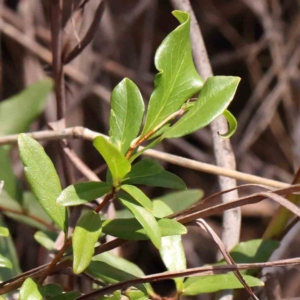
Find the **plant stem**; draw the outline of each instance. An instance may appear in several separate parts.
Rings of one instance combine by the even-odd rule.
[[[179,110],[175,112],[170,115],[153,129],[148,133],[142,137],[138,138],[130,147],[126,155],[126,157],[128,160],[131,156],[134,150],[138,147],[145,141],[147,140],[155,133],[166,124],[173,119],[178,116],[182,116],[180,115],[184,114],[185,110],[184,108],[180,108]]]
[[[47,277],[51,272],[52,270],[59,261],[68,247],[71,245],[72,241],[72,240],[70,237],[65,243],[63,246],[56,255],[55,257],[45,271],[41,276],[39,280],[39,283],[42,284]]]

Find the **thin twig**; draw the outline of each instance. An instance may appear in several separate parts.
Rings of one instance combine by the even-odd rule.
[[[170,154],[155,150],[150,149],[144,152],[145,155],[152,157],[180,166],[198,171],[204,172],[216,175],[226,176],[234,179],[252,183],[264,185],[276,188],[281,188],[290,186],[290,184],[253,175],[209,164],[200,162],[179,156]],[[105,135],[80,126],[72,127],[59,131],[42,131],[27,133],[33,138],[40,141],[49,140],[55,140],[76,138],[88,140],[92,141],[96,137],[100,135],[106,137]],[[14,135],[9,135],[0,137],[0,146],[17,143],[18,134]]]

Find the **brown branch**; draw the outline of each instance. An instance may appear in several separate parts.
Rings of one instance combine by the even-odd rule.
[[[110,285],[110,286],[100,289],[88,294],[76,298],[76,300],[89,300],[96,299],[101,296],[111,293],[116,290],[121,289],[121,290],[139,284],[154,282],[164,280],[181,277],[199,276],[203,276],[219,274],[224,274],[230,272],[252,269],[267,267],[274,267],[281,266],[296,265],[300,264],[300,258],[291,258],[293,259],[288,259],[262,263],[254,263],[231,265],[212,266],[208,266],[186,269],[188,270],[175,271],[145,276],[140,278],[133,279]]]
[[[209,164],[186,158],[180,156],[174,155],[151,149],[144,152],[145,155],[152,157],[180,166],[198,171],[204,172],[216,175],[226,176],[238,180],[264,185],[276,188],[281,188],[290,186],[290,184],[253,175]],[[63,129],[65,130],[49,131],[42,131],[27,133],[33,138],[40,141],[51,140],[70,139],[75,138],[93,141],[91,140],[100,135],[106,137],[105,135],[80,126]],[[13,144],[17,143],[18,133],[17,135],[0,136],[0,146],[5,145]]]

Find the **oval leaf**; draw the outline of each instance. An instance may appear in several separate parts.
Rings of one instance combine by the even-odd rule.
[[[186,189],[186,186],[183,180],[176,175],[165,170],[164,170],[159,173],[158,173],[144,177],[137,177],[125,180],[124,179],[124,183],[131,184],[137,184],[151,186],[161,187],[173,189]]]
[[[105,182],[82,182],[84,183],[79,183],[70,186],[63,190],[59,197],[57,199],[57,204],[64,206],[73,206],[82,204],[96,199],[111,191],[111,185]]]
[[[11,161],[7,149],[0,147],[0,167],[1,165],[0,172],[0,178],[1,182],[3,179],[4,183],[3,190],[7,192],[8,195],[14,199],[19,200],[20,196],[18,192],[17,180],[13,172]],[[1,194],[1,186],[0,188],[0,196]]]
[[[155,66],[159,72],[155,78],[155,88],[150,98],[146,120],[142,135],[145,135],[166,119],[169,115],[178,110],[185,101],[201,89],[203,82],[196,70],[193,62],[190,41],[190,18],[188,13],[180,11],[174,11],[173,14],[181,24],[172,32],[166,37],[156,52],[155,57]]]
[[[0,268],[5,268],[12,269],[12,265],[11,261],[7,258],[0,254]]]
[[[147,235],[145,230],[139,222],[135,219],[131,218],[121,219],[105,220],[103,223],[103,233],[120,238],[128,240],[145,240],[149,239],[148,235]],[[172,219],[162,219],[157,221],[158,225],[160,229],[161,236],[169,236],[186,234],[187,230],[185,226],[178,222]]]
[[[45,211],[60,229],[64,230],[67,226],[66,208],[60,207],[56,205],[56,200],[61,192],[61,186],[60,181],[53,164],[41,145],[29,136],[25,134],[20,134],[18,138],[19,153],[23,164],[26,177],[31,187],[31,188],[37,199]]]
[[[99,136],[94,139],[93,144],[102,156],[106,162],[111,173],[113,181],[114,186],[117,186],[119,183],[131,169],[131,165],[129,162],[121,152],[113,145],[103,137]]]
[[[223,134],[221,134],[219,133],[220,136],[224,138],[229,138],[236,132],[237,128],[237,121],[233,115],[227,110],[226,109],[223,113],[223,115],[226,119],[228,123],[229,128],[227,133]]]
[[[163,218],[169,215],[173,214],[173,212],[171,208],[166,204],[162,201],[160,200],[154,200],[153,203],[153,213],[155,217],[159,218]]]
[[[80,218],[75,228],[72,239],[73,253],[73,271],[76,275],[84,271],[90,263],[91,260],[94,253],[94,247],[102,231],[102,224],[100,215],[93,211],[89,211]]]
[[[139,267],[133,263],[121,257],[115,255],[109,252],[107,252],[94,256],[91,263],[87,269],[87,272],[106,283],[112,284],[115,283],[135,278],[139,278],[145,275]],[[145,287],[149,292],[153,291],[150,284],[145,284],[143,285],[139,285],[137,286],[145,291]]]
[[[149,210],[152,211],[153,208],[151,200],[139,189],[137,187],[130,185],[121,185],[121,189],[128,193],[131,197],[137,201],[140,205]]]
[[[0,103],[0,135],[6,135],[19,133],[24,132],[28,130],[29,126],[35,119],[43,110],[46,102],[46,96],[49,94],[53,87],[53,81],[48,78],[31,85],[24,90],[18,94]]]
[[[196,131],[197,130],[206,126],[223,113],[233,99],[235,93],[240,80],[240,77],[222,76],[215,76],[207,79],[203,88],[194,106],[177,122],[164,134],[164,138],[178,138]]]
[[[0,236],[4,237],[8,237],[9,236],[9,232],[8,228],[4,227],[0,227]]]
[[[21,288],[20,291],[20,300],[29,300],[27,299],[36,300],[42,300],[43,298],[43,296],[37,283],[34,282],[31,278],[27,278],[23,283]]]
[[[203,293],[209,293],[216,292],[221,290],[234,289],[240,289],[244,287],[232,272],[227,274],[222,274],[207,276],[197,276],[188,278],[185,282],[184,287],[183,295],[197,295]],[[244,279],[248,286],[252,287],[259,286],[264,286],[263,282],[257,278],[247,275],[243,275],[243,279]]]
[[[124,154],[126,153],[130,146],[130,143],[135,139],[139,132],[142,121],[144,110],[144,104],[143,99],[139,90],[137,86],[129,79],[125,78],[116,86],[112,92],[111,97],[110,128],[109,135],[112,143]]]
[[[147,210],[139,205],[136,204],[134,200],[133,200],[128,197],[123,196],[119,198],[123,205],[132,212],[132,213],[145,230],[148,236],[154,245],[159,249],[161,244],[161,234],[159,226],[156,220],[152,214]]]
[[[247,263],[264,262],[268,260],[273,252],[279,247],[280,241],[270,240],[254,239],[256,240],[251,240],[237,244],[230,252],[231,256],[236,263]],[[250,275],[256,272],[256,270],[245,270],[240,272],[242,273]],[[221,260],[217,265],[226,264],[225,260]]]
[[[165,265],[169,271],[176,271],[185,270],[186,268],[186,259],[180,235],[176,235],[174,236],[170,236],[162,237],[161,242],[162,248],[161,246],[160,253],[161,257]],[[176,284],[176,289],[179,293],[183,290],[184,286],[183,282],[185,278],[175,278],[174,280]]]
[[[160,200],[166,204],[172,211],[172,213],[175,213],[188,208],[195,203],[199,201],[200,201],[204,194],[202,190],[198,189],[189,189],[191,190],[180,191],[167,194],[158,198],[153,201],[153,206],[155,202],[156,204],[156,200]],[[169,213],[161,217],[164,217],[171,213]]]
[[[150,159],[143,159],[132,166],[131,170],[126,176],[123,180],[134,180],[136,179],[148,177],[159,173],[163,171],[164,169],[160,164]]]

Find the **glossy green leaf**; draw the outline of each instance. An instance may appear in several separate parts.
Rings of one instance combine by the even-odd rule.
[[[105,182],[84,182],[82,183],[78,183],[70,186],[63,190],[57,200],[57,204],[64,206],[73,206],[83,204],[94,200],[98,198],[111,191],[112,188],[111,185]]]
[[[138,266],[131,262],[123,258],[108,252],[106,252],[99,255],[94,256],[91,263],[87,269],[87,272],[93,276],[101,280],[105,283],[111,284],[135,278],[139,278],[144,276],[143,272]],[[142,285],[141,284],[137,286],[145,292],[146,288],[150,293],[152,290],[150,284],[146,284]]]
[[[63,291],[62,287],[56,284],[48,284],[44,286],[40,286],[39,289],[44,297],[52,297],[60,295],[64,292]]]
[[[165,265],[169,271],[176,271],[185,270],[186,268],[186,259],[180,235],[176,235],[174,236],[170,236],[162,237],[161,242],[162,248],[161,246],[160,253],[161,257]],[[184,288],[184,283],[183,285],[184,278],[175,278],[174,280],[176,284],[176,288],[178,292],[183,290]]]
[[[156,200],[153,201],[160,200],[164,202],[171,209],[173,213],[175,213],[190,207],[192,205],[199,201],[203,196],[203,191],[199,189],[191,189],[189,190],[181,191],[170,193],[155,199]]]
[[[138,221],[143,227],[145,229],[146,233],[154,245],[159,249],[161,244],[161,234],[159,226],[156,220],[152,214],[146,209],[141,206],[136,204],[134,200],[133,200],[128,197],[123,196],[119,198],[121,199],[120,200],[125,207],[130,210],[135,217]]]
[[[155,217],[159,218],[163,218],[167,216],[172,214],[173,212],[172,210],[167,204],[160,200],[154,200],[153,203],[153,213]]]
[[[167,171],[164,170],[159,173],[154,174],[146,177],[138,177],[130,179],[124,180],[124,183],[131,184],[136,184],[152,186],[161,187],[172,189],[186,189],[186,186],[183,180],[176,175]]]
[[[20,297],[20,300],[42,300],[43,298],[41,287],[39,287],[39,285],[30,278],[27,278],[23,283],[19,293]]]
[[[120,290],[116,290],[118,291],[115,291],[111,294],[105,295],[102,297],[96,299],[98,300],[121,300],[122,296],[122,294]]]
[[[81,295],[80,292],[76,291],[70,291],[72,292],[67,292],[50,298],[49,300],[74,300],[76,299]]]
[[[9,236],[9,232],[8,228],[4,227],[0,227],[0,236],[4,237],[8,237]]]
[[[0,275],[0,281],[5,281],[10,279],[20,274],[21,272],[19,265],[18,256],[13,242],[11,237],[10,236],[5,238],[0,238],[0,252],[3,258],[3,263],[4,268],[1,268]],[[0,216],[0,226],[7,227],[7,226],[4,222],[2,216]],[[6,268],[5,265],[6,263],[8,267],[12,266],[10,267],[12,268]]]
[[[37,231],[34,235],[34,239],[40,244],[48,250],[50,251],[53,250],[55,241],[58,235],[59,234],[55,232],[43,231]]]
[[[125,290],[125,294],[129,299],[130,300],[147,300],[149,299],[148,295],[145,295],[145,293],[143,291],[135,289],[130,289],[126,291]]]
[[[24,132],[28,130],[29,126],[35,119],[43,110],[46,102],[46,97],[53,88],[53,83],[51,79],[45,79],[30,86],[18,94],[0,103],[0,135],[6,135],[19,133]]]
[[[119,149],[121,153],[125,154],[129,148],[131,143],[137,136],[140,130],[141,125],[144,112],[144,104],[143,99],[139,90],[137,86],[129,79],[125,78],[114,88],[112,92],[111,97],[110,128],[109,135],[112,143]]]
[[[102,156],[106,162],[111,173],[113,180],[114,187],[115,186],[119,184],[119,183],[131,169],[131,165],[129,162],[121,152],[112,144],[103,137],[99,136],[94,139],[93,144],[98,151]]]
[[[197,295],[203,293],[209,293],[216,292],[221,290],[234,289],[239,289],[244,288],[243,286],[233,273],[229,273],[227,274],[222,274],[207,276],[199,276],[191,277],[186,280],[184,284],[184,288],[183,295],[190,295],[188,296]],[[259,286],[264,286],[264,283],[260,279],[247,275],[243,275],[243,277],[248,286],[252,287]]]
[[[224,76],[215,76],[207,79],[201,92],[194,106],[177,122],[164,134],[164,138],[176,138],[184,136],[204,127],[210,123],[224,112],[232,100],[233,98],[240,80],[240,77]]]
[[[121,189],[127,193],[140,204],[140,205],[149,210],[152,211],[153,208],[151,200],[139,189],[136,187],[132,185],[127,185],[123,184],[125,185],[121,185]]]
[[[224,138],[229,138],[236,132],[237,128],[237,121],[233,115],[227,110],[226,109],[223,113],[223,115],[226,119],[229,127],[228,132],[223,134],[219,133],[220,136]]]
[[[100,215],[93,211],[89,211],[82,216],[79,220],[75,228],[72,239],[73,253],[73,271],[76,275],[84,271],[90,263],[91,260],[94,253],[94,247],[102,231],[102,224]]]
[[[12,269],[12,264],[10,260],[6,257],[4,257],[1,253],[0,256],[0,268],[5,268]]]
[[[155,88],[150,98],[144,130],[142,135],[145,135],[166,119],[169,115],[178,110],[185,101],[201,89],[203,82],[196,70],[193,62],[190,41],[190,18],[188,13],[180,11],[174,11],[173,14],[181,24],[165,38],[155,54],[155,66],[159,72],[155,78]]]
[[[37,199],[45,211],[60,229],[64,230],[67,226],[67,222],[66,209],[63,207],[56,206],[56,200],[61,192],[61,186],[59,178],[52,162],[45,152],[42,146],[28,135],[24,134],[20,134],[18,138],[19,153],[23,164],[26,177],[31,187],[31,188]]]
[[[150,159],[144,159],[131,166],[133,167],[131,169],[131,170],[126,176],[123,180],[133,180],[142,178],[146,178],[153,175],[157,174],[163,171],[164,169],[160,164]]]
[[[103,222],[103,233],[120,238],[128,240],[145,240],[149,239],[149,238],[145,230],[139,222],[135,219],[131,218],[125,219],[112,219],[114,220],[108,219]],[[160,229],[161,236],[169,236],[186,234],[187,230],[185,226],[176,221],[172,219],[161,219],[157,221],[157,223]]]
[[[235,262],[236,263],[247,263],[264,262],[268,260],[273,252],[279,247],[280,243],[279,241],[269,240],[256,239],[237,244],[230,252],[230,254]],[[255,270],[246,270],[241,272],[249,275],[255,273]],[[222,260],[216,264],[226,264],[225,260]]]
[[[10,158],[8,154],[8,150],[3,147],[0,147],[0,180],[4,180],[4,188],[3,186],[4,191],[6,191],[8,195],[12,197],[12,199],[16,199],[16,200],[20,198],[17,191],[17,183],[16,178],[13,172]]]

